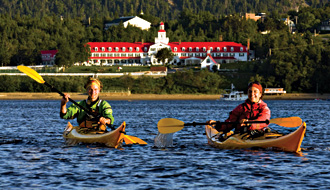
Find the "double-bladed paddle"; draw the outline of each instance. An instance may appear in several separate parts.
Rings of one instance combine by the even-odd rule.
[[[21,65],[16,67],[18,68],[17,69],[24,73],[39,83],[44,84],[52,89],[52,91],[54,91],[58,93],[62,96],[64,97],[64,94],[60,91],[45,81],[44,80],[36,71],[28,67]],[[140,139],[137,137],[132,136],[128,135],[125,135],[124,138],[126,144],[147,144],[146,142],[141,139]],[[96,118],[99,116],[87,108],[79,104],[75,101],[70,98],[69,97],[69,101],[70,101],[77,106],[86,112],[88,116],[89,116],[92,118]]]
[[[184,123],[184,122],[177,119],[171,118],[164,118],[160,120],[159,121],[157,125],[159,132],[165,134],[169,133],[173,133],[181,130],[186,126],[206,125],[210,124],[208,123],[195,123],[197,122],[189,123]],[[300,126],[302,122],[301,118],[297,117],[290,117],[286,118],[276,118],[268,120],[262,121],[250,121],[244,122],[245,124],[260,123],[267,123],[267,124],[271,123],[279,125],[285,127],[295,127]],[[239,124],[239,122],[217,122],[220,124]]]

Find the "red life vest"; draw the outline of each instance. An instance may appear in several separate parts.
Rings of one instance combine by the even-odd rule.
[[[230,113],[229,118],[225,121],[228,122],[238,122],[243,119],[253,120],[264,121],[268,119],[269,121],[271,113],[266,103],[261,100],[257,103],[253,103],[249,100],[246,100],[246,101],[238,106],[231,112]],[[253,130],[257,129],[259,130],[264,128],[269,125],[265,123],[263,124],[252,124],[249,128],[249,130]],[[236,127],[236,130],[240,130],[241,126],[242,125],[231,126],[233,125],[229,125],[225,128],[230,130]]]

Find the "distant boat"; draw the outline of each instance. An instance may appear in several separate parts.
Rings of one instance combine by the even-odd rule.
[[[248,95],[244,94],[244,92],[242,91],[236,91],[234,90],[235,88],[233,84],[231,84],[231,90],[229,94],[223,94],[220,96],[220,100],[227,101],[243,101],[247,99],[248,99]]]

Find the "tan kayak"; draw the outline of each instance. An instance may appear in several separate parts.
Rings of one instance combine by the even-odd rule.
[[[262,148],[272,148],[283,151],[288,152],[298,152],[302,151],[300,147],[306,131],[306,125],[304,121],[299,128],[295,131],[289,134],[285,135],[274,133],[266,133],[261,136],[253,138],[245,134],[235,134],[230,136],[222,142],[218,138],[219,132],[211,126],[207,125],[205,126],[207,139],[209,144],[214,147],[222,149],[245,149],[257,147]]]
[[[80,143],[96,143],[103,144],[109,147],[117,148],[121,147],[122,144],[124,139],[126,123],[124,122],[116,129],[112,131],[104,133],[96,133],[98,132],[87,133],[79,127],[73,127],[69,121],[68,124],[66,128],[63,133],[63,138],[64,136],[65,142],[69,145],[74,145]]]

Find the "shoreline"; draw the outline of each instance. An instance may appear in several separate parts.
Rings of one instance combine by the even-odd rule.
[[[129,100],[127,101],[136,100],[219,100],[220,95],[197,94],[138,94],[116,93],[100,93],[100,98],[106,100]],[[61,96],[57,93],[28,93],[24,92],[6,93],[1,92],[0,95],[0,100],[60,100]],[[303,93],[287,93],[289,94],[275,95],[265,95],[263,99],[266,100],[316,100],[314,99],[321,100],[326,100],[330,99],[330,94]],[[81,100],[86,99],[87,95],[83,93],[70,93],[72,100]]]

